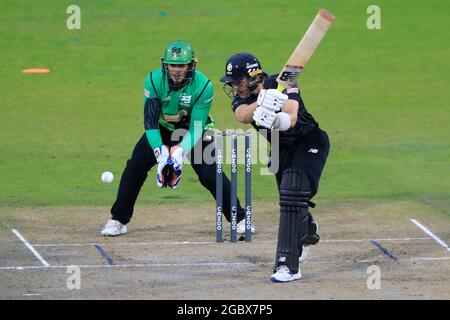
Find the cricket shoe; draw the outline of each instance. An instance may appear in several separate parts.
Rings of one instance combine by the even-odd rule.
[[[117,236],[128,233],[127,232],[127,226],[122,224],[122,223],[117,220],[109,219],[103,228],[101,232],[101,235],[106,236]]]
[[[301,276],[300,267],[297,273],[292,273],[286,265],[282,265],[277,268],[275,273],[271,275],[270,280],[274,282],[289,282],[301,279],[302,275]]]
[[[242,219],[237,225],[237,233],[240,234],[245,234],[246,230],[246,223],[245,219]],[[253,224],[251,226],[251,233],[254,234],[255,232],[255,228]]]
[[[305,261],[309,255],[310,249],[310,245],[303,245],[302,248],[302,253],[300,257],[299,258],[299,263],[301,263]]]
[[[320,239],[320,237],[318,234],[319,226],[317,222],[313,220],[310,225],[309,228],[308,234],[307,236],[302,243],[302,244],[307,246],[312,245],[314,245],[318,243]]]
[[[310,250],[310,246],[318,243],[321,237],[317,234],[319,227],[318,223],[316,221],[312,221],[310,227],[310,231],[309,229],[308,235],[302,244],[302,253],[300,257],[299,258],[299,263],[301,263],[305,261],[309,255]]]

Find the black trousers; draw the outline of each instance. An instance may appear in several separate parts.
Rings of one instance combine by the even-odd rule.
[[[302,170],[309,177],[312,194],[313,197],[317,192],[319,185],[319,181],[329,153],[330,145],[329,139],[327,133],[319,128],[315,128],[308,134],[296,143],[291,145],[280,145],[279,150],[279,168],[276,174],[276,179],[278,187],[280,186],[284,170],[288,168],[294,168]]]
[[[144,134],[137,143],[132,153],[131,157],[127,162],[121,178],[116,200],[111,209],[112,219],[120,221],[122,224],[126,224],[131,220],[133,213],[136,200],[150,170],[155,166],[157,162],[152,149],[144,132]],[[215,163],[208,164],[203,161],[197,164],[193,161],[190,162],[201,184],[216,198],[216,168]],[[225,174],[223,177],[223,213],[226,219],[230,221],[230,212],[231,182]],[[160,126],[161,136],[164,144],[170,147],[177,144],[178,140],[172,141],[172,132]],[[205,141],[199,141],[195,147],[203,150],[213,143],[213,138],[209,139],[202,139]],[[242,208],[238,198],[237,209],[237,222],[241,221],[245,216],[245,210]],[[152,181],[156,187],[156,170]],[[183,184],[183,177],[179,183]],[[215,150],[212,151],[213,157]]]

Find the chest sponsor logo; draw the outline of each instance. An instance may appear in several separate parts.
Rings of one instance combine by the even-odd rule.
[[[179,97],[181,98],[179,100],[181,105],[189,105],[191,101],[191,96],[190,96],[183,94],[183,95]]]
[[[186,110],[179,110],[178,114],[173,115],[163,114],[161,116],[163,119],[169,122],[180,122],[182,118],[188,114]]]

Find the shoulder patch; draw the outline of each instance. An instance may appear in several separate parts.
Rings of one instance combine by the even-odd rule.
[[[299,93],[299,89],[298,87],[295,87],[287,89],[286,93],[288,94],[292,94]]]

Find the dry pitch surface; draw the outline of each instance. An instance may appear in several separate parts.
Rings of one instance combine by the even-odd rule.
[[[33,209],[1,208],[2,224],[0,228],[0,299],[249,299],[450,299],[450,248],[444,246],[450,242],[450,220],[427,205],[409,202],[394,201],[387,203],[381,202],[325,203],[312,211],[320,226],[321,242],[312,248],[309,258],[302,266],[303,280],[286,284],[273,283],[269,281],[275,253],[278,218],[277,204],[259,202],[254,208],[256,232],[251,243],[215,243],[213,205],[202,205],[192,208],[177,206],[137,207],[127,235],[115,238],[104,238],[99,235],[100,228],[109,216],[107,208]],[[69,289],[66,282],[70,276],[67,266],[79,266],[81,273],[81,289]],[[373,284],[369,267],[376,265],[380,271],[380,289],[368,289],[368,283]],[[415,219],[440,239],[433,239],[410,220]],[[229,238],[229,224],[225,224],[225,235]]]

